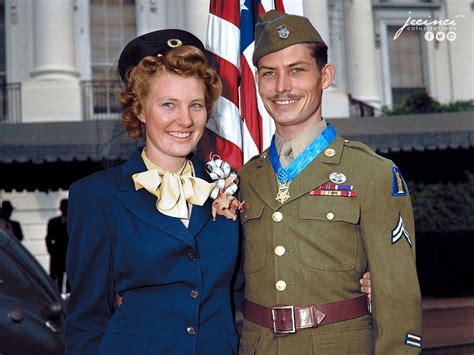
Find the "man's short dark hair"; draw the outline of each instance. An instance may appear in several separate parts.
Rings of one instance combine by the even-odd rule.
[[[309,42],[311,43],[304,43],[304,45],[308,47],[310,49],[310,53],[313,58],[315,58],[318,69],[321,71],[327,63],[328,57],[328,48],[325,44],[321,43],[313,42]]]

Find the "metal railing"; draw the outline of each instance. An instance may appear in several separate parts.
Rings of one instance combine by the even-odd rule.
[[[99,81],[81,81],[81,96],[83,112],[83,119],[87,121],[90,120],[115,119],[119,116],[121,109],[118,99],[118,94],[120,91],[119,85],[114,81],[106,81],[103,80]]]
[[[87,121],[94,120],[117,119],[121,112],[121,107],[118,101],[118,95],[121,89],[119,85],[116,81],[80,81],[83,119]],[[21,83],[0,83],[0,123],[20,123],[22,120],[22,108]],[[380,116],[380,109],[367,104],[367,103],[357,100],[349,96],[350,108],[350,115],[353,117]]]
[[[359,117],[376,116],[380,116],[381,114],[381,110],[362,101],[355,99],[350,95],[349,96],[349,103],[350,117]]]
[[[21,122],[22,118],[22,111],[21,88],[21,83],[0,83],[0,123],[17,123]]]

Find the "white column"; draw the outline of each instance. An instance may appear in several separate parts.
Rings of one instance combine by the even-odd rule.
[[[78,74],[75,65],[75,60],[73,22],[73,0],[35,0],[34,5],[34,68],[31,76],[36,79],[47,80],[55,79],[66,80],[76,80]]]
[[[352,3],[348,4],[346,14],[346,32],[347,54],[349,85],[349,91],[353,98],[378,107],[380,106],[380,98],[377,92],[376,67],[375,37],[371,0],[352,0]]]
[[[168,28],[169,18],[168,19],[167,8],[170,1],[154,0],[136,0],[136,9],[137,31],[137,35],[141,35],[153,31]]]
[[[184,29],[192,33],[197,37],[204,43],[206,43],[207,31],[207,27],[209,12],[209,1],[195,0],[184,0],[185,6],[184,12],[185,16],[185,23],[183,29]]]
[[[7,77],[9,82],[22,82],[29,79],[29,75],[33,66],[33,49],[31,45],[33,40],[32,21],[33,3],[29,2],[13,0],[9,0],[4,3],[5,13],[5,53]]]
[[[308,18],[317,30],[328,47],[331,48],[330,44],[329,21],[329,16],[328,9],[327,0],[320,0],[316,1],[312,0],[303,0],[304,16]]]
[[[33,71],[30,73],[32,80],[24,82],[22,86],[23,122],[54,121],[70,121],[81,120],[81,102],[79,76],[75,66],[75,46],[73,8],[74,4],[73,0],[35,0],[33,14],[34,46]]]
[[[75,50],[76,65],[80,75],[80,80],[92,80],[92,72],[91,63],[92,59],[91,48],[91,16],[90,1],[86,1],[74,0],[75,5],[73,7],[74,11],[74,28]]]
[[[327,0],[320,0],[316,1],[312,0],[303,0],[303,4],[304,16],[306,16],[317,30],[328,47],[328,62],[332,64],[333,53],[335,46],[331,44],[331,39],[329,23],[329,14]],[[349,103],[347,94],[341,91],[340,87],[334,85],[324,91],[323,96],[322,115],[324,118],[349,117]],[[338,68],[336,68],[336,78],[335,82],[342,80],[338,76]]]
[[[474,37],[473,28],[474,24],[472,16],[472,4],[471,0],[458,0],[456,1],[446,1],[446,17],[456,22],[455,29],[450,30],[456,34],[454,40],[443,40],[447,43],[451,76],[450,85],[452,85],[450,99],[454,101],[461,100],[471,100],[474,96],[474,70],[473,66],[474,58]],[[451,32],[448,29],[445,33]]]

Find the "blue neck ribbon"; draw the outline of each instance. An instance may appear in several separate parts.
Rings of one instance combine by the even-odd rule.
[[[273,168],[277,176],[278,182],[285,183],[294,179],[324,150],[330,145],[337,135],[336,131],[331,124],[328,124],[326,129],[307,146],[301,154],[288,165],[285,170],[281,165],[275,143],[275,137],[272,138],[269,153],[269,157]]]

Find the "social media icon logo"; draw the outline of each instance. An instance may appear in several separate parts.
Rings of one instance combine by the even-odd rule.
[[[436,40],[441,41],[443,41],[444,40],[446,36],[444,32],[439,31],[438,33],[437,31],[435,38],[436,36]]]
[[[435,36],[434,36],[433,32],[429,31],[427,31],[424,36],[425,40],[430,41],[432,41],[433,40]]]

